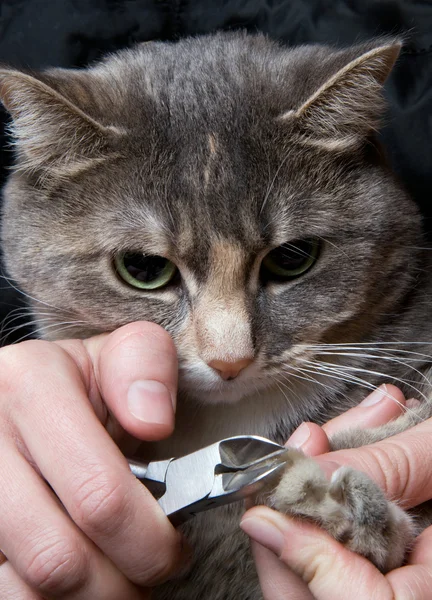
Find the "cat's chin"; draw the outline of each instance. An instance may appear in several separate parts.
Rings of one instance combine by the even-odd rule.
[[[179,386],[180,393],[189,400],[201,404],[234,404],[250,396],[256,395],[257,392],[261,392],[271,387],[269,382],[264,380],[260,380],[252,382],[240,382],[235,381],[221,382],[213,386],[206,384],[199,384],[187,380],[180,377]]]

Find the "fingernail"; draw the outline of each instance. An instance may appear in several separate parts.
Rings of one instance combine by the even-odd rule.
[[[287,446],[299,449],[305,444],[310,437],[311,433],[309,428],[306,423],[302,423],[291,436],[286,444]]]
[[[361,403],[361,406],[368,407],[376,404],[380,402],[383,398],[387,396],[387,388],[385,384],[383,384],[373,392],[366,397]]]
[[[158,424],[171,424],[173,420],[173,407],[170,392],[162,382],[149,380],[150,381],[135,381],[129,388],[127,397],[128,407],[131,414],[138,419],[147,423]]]
[[[419,400],[412,398],[413,399],[408,399],[406,402],[406,407],[411,409],[414,408],[415,408],[421,405],[421,403]]]
[[[265,519],[256,517],[246,517],[241,521],[240,526],[245,533],[255,541],[269,549],[277,555],[281,555],[284,545],[284,537],[280,530],[271,522]]]

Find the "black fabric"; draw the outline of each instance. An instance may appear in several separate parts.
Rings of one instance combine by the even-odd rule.
[[[394,168],[423,211],[428,230],[432,230],[432,203],[429,196],[432,189],[432,2],[428,0],[408,1],[382,0],[72,0],[2,0],[0,4],[0,62],[22,67],[41,68],[49,66],[80,67],[94,61],[104,54],[140,41],[177,39],[183,36],[200,34],[222,29],[245,29],[251,32],[262,31],[288,45],[311,43],[328,43],[346,45],[375,37],[381,34],[406,34],[406,43],[400,59],[386,87],[390,107],[382,135]],[[3,281],[0,285],[0,323],[9,311],[22,303],[17,293]],[[3,113],[1,121],[0,183],[4,182],[12,158],[7,146],[3,128],[6,117]],[[27,334],[26,328],[17,330],[7,341],[16,340]]]

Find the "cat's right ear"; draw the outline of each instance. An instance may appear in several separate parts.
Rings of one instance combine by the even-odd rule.
[[[90,94],[85,88],[83,75],[76,83],[72,79],[65,84],[64,73],[56,78],[56,70],[34,75],[19,71],[0,68],[0,100],[12,118],[11,130],[17,155],[17,171],[36,173],[41,182],[72,175],[86,169],[96,162],[100,162],[113,155],[113,141],[121,133],[114,127],[104,125],[80,107],[80,98],[86,100]]]

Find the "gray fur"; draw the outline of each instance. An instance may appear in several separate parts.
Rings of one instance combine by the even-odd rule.
[[[168,441],[142,449],[147,458],[178,455],[229,435],[254,432],[283,442],[302,420],[324,421],[354,405],[374,386],[390,380],[401,386],[406,394],[423,400],[420,409],[375,432],[350,432],[334,440],[334,447],[353,447],[394,434],[431,415],[429,376],[431,334],[429,330],[430,267],[419,212],[389,169],[374,135],[383,107],[381,88],[399,52],[399,42],[386,39],[344,50],[316,46],[286,49],[260,35],[220,34],[177,42],[145,44],[119,53],[88,70],[25,74],[4,69],[0,73],[0,95],[11,116],[18,161],[5,189],[2,238],[8,272],[31,298],[39,335],[48,339],[89,336],[137,320],[151,320],[168,329],[177,346],[181,366],[176,432]],[[345,470],[330,484],[301,456],[284,477],[271,501],[281,509],[315,519],[352,548],[367,555],[384,570],[399,562],[412,536],[409,519],[384,499],[381,492],[361,475]],[[184,579],[161,588],[155,596],[160,599],[254,600],[261,598],[245,537],[238,530],[240,506],[216,510],[195,520],[186,528],[197,554],[192,570]],[[150,292],[134,289],[120,281],[112,266],[113,255],[126,249],[166,256],[178,265],[182,277],[165,289]],[[285,242],[311,236],[323,240],[319,260],[305,275],[287,283],[271,283],[260,280],[260,263],[267,252]],[[222,381],[207,364],[211,359],[235,361],[245,357],[255,359],[234,381]],[[398,539],[398,554],[388,551],[400,522],[407,526]],[[377,533],[375,511],[380,511],[387,528]]]

